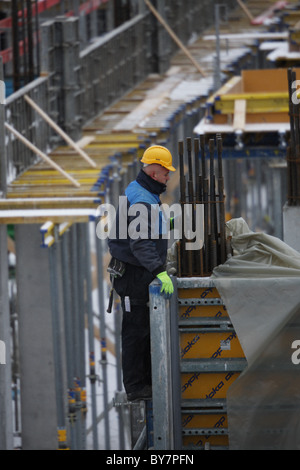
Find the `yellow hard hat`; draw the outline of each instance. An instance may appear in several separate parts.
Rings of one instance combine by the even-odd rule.
[[[166,148],[162,146],[157,145],[153,145],[146,149],[141,160],[142,163],[150,164],[154,164],[155,163],[160,165],[164,167],[170,171],[176,171],[176,170],[172,165],[172,156],[169,150]]]

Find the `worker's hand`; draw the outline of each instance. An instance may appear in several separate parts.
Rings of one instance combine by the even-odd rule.
[[[164,293],[165,298],[170,298],[174,291],[174,287],[171,279],[167,273],[166,271],[165,271],[158,274],[157,277],[161,282],[162,286],[160,291],[163,295]]]

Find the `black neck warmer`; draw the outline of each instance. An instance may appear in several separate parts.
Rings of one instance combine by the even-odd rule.
[[[137,182],[146,189],[151,192],[155,194],[159,195],[166,191],[166,185],[157,181],[154,180],[141,169],[136,179]]]

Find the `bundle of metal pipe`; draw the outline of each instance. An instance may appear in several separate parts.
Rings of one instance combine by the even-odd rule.
[[[287,150],[287,173],[288,201],[288,205],[293,206],[298,206],[300,203],[300,133],[300,101],[297,96],[296,88],[297,82],[295,70],[289,68],[288,71],[289,104],[290,128],[290,141]]]
[[[189,276],[208,276],[216,266],[225,262],[227,257],[225,227],[225,206],[224,183],[222,164],[222,136],[217,135],[216,140],[210,139],[208,143],[208,154],[204,136],[195,139],[187,138],[185,146],[183,140],[178,143],[180,174],[180,198],[182,218],[181,238],[177,245],[178,249],[178,277]],[[200,244],[195,242],[199,239],[199,230],[201,234]],[[192,208],[191,215],[186,205]],[[217,175],[214,168],[217,167]],[[209,169],[207,161],[209,159]]]

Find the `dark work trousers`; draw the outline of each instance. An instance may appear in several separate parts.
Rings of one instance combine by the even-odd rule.
[[[155,277],[144,268],[126,264],[126,271],[121,279],[115,279],[114,283],[114,287],[121,299],[123,313],[122,332],[122,359],[123,381],[126,393],[140,390],[146,385],[151,385],[151,364],[150,341],[150,331],[149,308],[148,304],[149,300],[149,285]],[[129,297],[129,302],[124,298]]]

